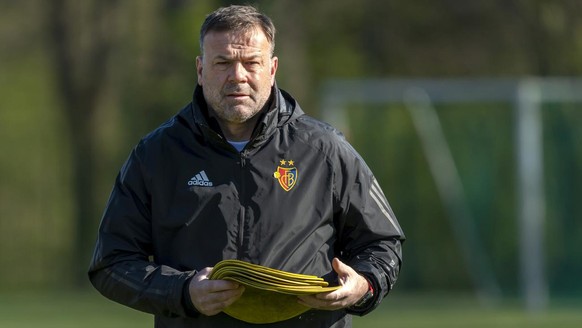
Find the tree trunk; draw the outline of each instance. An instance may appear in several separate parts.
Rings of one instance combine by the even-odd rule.
[[[72,196],[74,228],[73,249],[71,255],[70,266],[74,285],[79,286],[87,285],[86,273],[95,239],[98,222],[99,210],[95,205],[95,167],[97,134],[94,125],[94,117],[97,110],[100,96],[103,89],[110,43],[109,39],[105,36],[102,22],[104,17],[112,5],[112,1],[83,2],[90,5],[91,19],[80,26],[73,26],[72,22],[77,18],[79,6],[73,8],[73,3],[65,0],[51,0],[46,11],[48,28],[51,38],[57,91],[62,100],[62,108],[70,141],[71,159]],[[91,38],[90,44],[84,48],[80,47],[81,42],[78,42],[83,35]]]

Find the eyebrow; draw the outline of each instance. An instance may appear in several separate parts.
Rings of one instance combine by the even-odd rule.
[[[223,55],[218,55],[214,57],[214,60],[225,60],[230,61],[234,60],[234,57]],[[242,59],[244,60],[261,59],[262,57],[262,56],[258,54],[254,54],[247,57],[243,57]]]

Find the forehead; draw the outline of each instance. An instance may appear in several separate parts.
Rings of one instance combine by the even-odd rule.
[[[247,31],[209,31],[204,38],[204,54],[228,52],[236,52],[241,51],[257,53],[270,52],[271,46],[266,36],[262,30],[258,28],[254,28]]]

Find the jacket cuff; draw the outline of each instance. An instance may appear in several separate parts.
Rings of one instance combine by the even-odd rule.
[[[185,314],[189,317],[197,317],[201,314],[200,313],[195,307],[192,302],[190,295],[189,288],[190,281],[192,278],[191,276],[190,278],[186,280],[183,286],[182,291],[182,304],[184,308],[185,312]]]
[[[382,294],[381,290],[379,289],[379,285],[373,275],[363,272],[358,272],[365,277],[372,286],[372,288],[374,291],[373,297],[365,303],[359,306],[353,306],[346,308],[346,312],[349,314],[361,316],[365,315],[369,313],[377,307],[383,298],[381,294]]]

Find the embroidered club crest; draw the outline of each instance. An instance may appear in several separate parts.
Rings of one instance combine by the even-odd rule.
[[[298,171],[296,167],[294,167],[294,160],[281,160],[279,165],[273,175],[278,181],[281,187],[286,191],[291,190],[295,185],[297,181],[298,175]]]

